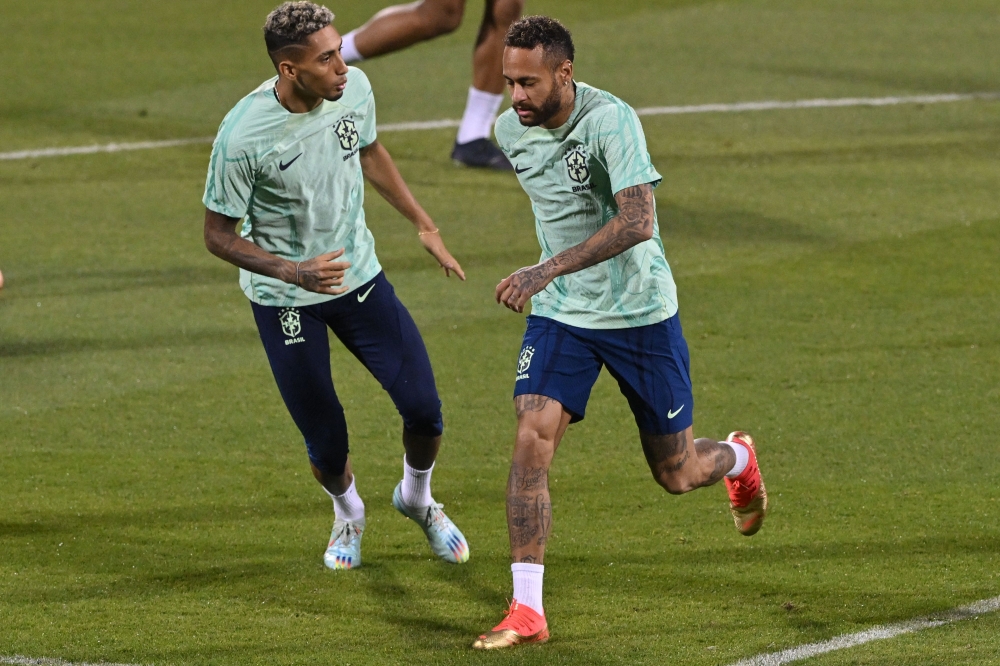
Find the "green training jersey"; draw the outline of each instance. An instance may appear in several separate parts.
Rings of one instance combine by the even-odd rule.
[[[554,130],[522,126],[513,108],[498,117],[495,128],[498,143],[516,169],[520,184],[531,199],[542,262],[588,239],[619,213],[614,195],[627,187],[644,184],[658,185],[662,178],[651,163],[641,125],[633,108],[607,92],[577,82],[575,106],[566,124]],[[606,329],[637,327],[661,322],[677,313],[676,289],[659,234],[654,211],[654,237],[588,269],[556,278],[532,299],[532,313],[583,328]]]
[[[344,95],[337,101],[324,101],[309,113],[291,113],[279,104],[275,89],[276,76],[242,99],[225,117],[214,142],[203,202],[208,209],[229,217],[243,219],[240,235],[272,254],[297,263],[344,247],[343,260],[352,262],[342,282],[352,290],[368,282],[381,271],[363,209],[364,185],[358,150],[376,141],[376,119],[373,93],[365,73],[353,67],[349,69]],[[314,304],[340,297],[309,292],[294,285],[240,269],[240,285],[250,300],[262,305],[288,307]]]

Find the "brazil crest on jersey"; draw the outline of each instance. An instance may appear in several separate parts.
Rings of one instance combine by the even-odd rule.
[[[214,143],[203,202],[208,209],[229,217],[242,219],[241,235],[272,254],[297,262],[344,247],[343,259],[351,262],[343,283],[352,290],[370,281],[382,270],[375,255],[373,237],[366,225],[363,207],[364,186],[358,151],[376,140],[376,120],[373,93],[365,73],[353,67],[349,69],[344,95],[337,101],[326,101],[308,113],[291,113],[279,104],[274,89],[277,76],[267,81],[243,99],[225,116]],[[315,304],[339,297],[306,291],[297,286],[240,269],[240,285],[251,300],[262,305],[289,307]]]
[[[519,181],[531,200],[536,222],[536,232],[542,250],[540,262],[590,238],[619,212],[613,195],[628,187],[644,184],[658,185],[662,178],[652,165],[639,119],[631,107],[609,93],[577,82],[574,111],[561,128],[523,127],[513,109],[506,110],[497,120],[495,130],[499,145],[516,169]],[[628,328],[658,323],[677,313],[676,287],[664,253],[654,212],[654,237],[606,261],[575,273],[558,277],[532,299],[532,314],[551,318],[570,325],[594,329]]]

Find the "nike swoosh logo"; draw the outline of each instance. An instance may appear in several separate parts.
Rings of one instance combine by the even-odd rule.
[[[683,409],[685,405],[683,405],[675,411],[668,411],[668,419],[672,419],[678,415]]]
[[[363,303],[366,299],[372,290],[374,289],[375,285],[373,285],[363,294],[359,294],[358,297],[358,301],[359,303]]]
[[[279,171],[283,171],[290,167],[298,158],[302,156],[303,153],[299,153],[299,154],[287,163],[283,163],[279,162]]]
[[[520,174],[525,172],[531,169],[531,167],[527,167],[523,169],[521,169],[517,166],[515,164],[515,172],[516,174]]]

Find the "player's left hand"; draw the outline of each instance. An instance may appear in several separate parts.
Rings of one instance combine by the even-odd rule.
[[[543,263],[520,269],[503,280],[497,285],[495,295],[496,301],[515,312],[522,313],[525,305],[532,296],[542,291],[552,279]]]
[[[445,271],[446,277],[450,277],[452,273],[458,276],[462,282],[466,280],[465,274],[459,263],[455,260],[447,249],[442,240],[439,233],[426,233],[418,237],[426,250],[435,257],[441,268]]]

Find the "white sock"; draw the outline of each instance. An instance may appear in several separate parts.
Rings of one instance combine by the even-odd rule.
[[[497,114],[504,99],[504,95],[485,92],[470,86],[466,106],[457,135],[457,143],[464,144],[478,139],[489,138]]]
[[[332,498],[333,502],[336,519],[348,522],[364,522],[365,518],[365,506],[356,489],[355,480],[352,479],[352,483],[346,492],[342,495],[334,495],[327,490],[327,494]]]
[[[355,44],[356,30],[350,32],[342,37],[342,47],[341,54],[345,62],[349,64],[355,62],[361,61],[365,58],[359,53]]]
[[[520,604],[530,607],[540,615],[544,615],[542,598],[544,565],[521,563],[516,563],[511,565],[513,577],[514,599]]]
[[[749,461],[749,450],[741,444],[732,442],[720,442],[720,444],[727,445],[731,447],[736,457],[736,463],[730,472],[724,474],[728,478],[734,478],[744,471]]]
[[[401,491],[403,503],[411,507],[426,507],[433,503],[430,488],[431,478],[434,465],[426,470],[417,470],[409,466],[404,455],[404,476]]]

